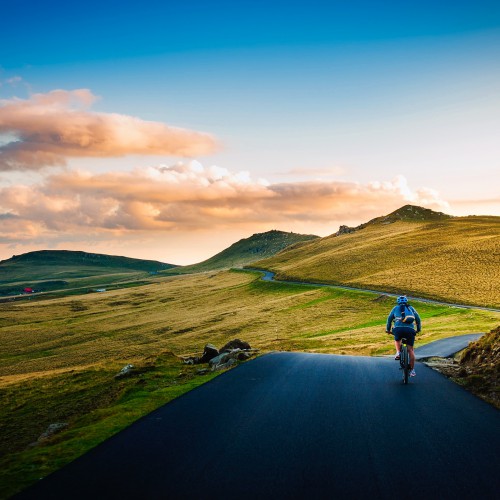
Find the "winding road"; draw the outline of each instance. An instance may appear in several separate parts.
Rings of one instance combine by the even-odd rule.
[[[217,498],[260,499],[365,499],[479,498],[497,500],[500,489],[500,415],[497,410],[419,362],[416,377],[406,386],[402,384],[397,362],[392,359],[279,352],[265,355],[233,369],[153,412],[75,461],[19,495],[19,499],[213,499]]]
[[[239,270],[253,272],[258,272],[263,274],[261,279],[264,281],[269,281],[278,283],[310,286],[342,289],[362,292],[366,292],[381,295],[381,294],[393,297],[397,297],[399,295],[393,293],[374,290],[352,287],[344,285],[338,285],[300,281],[278,280],[274,279],[275,273],[270,271],[254,268],[239,269]],[[496,312],[500,312],[500,309],[495,308],[461,304],[444,302],[430,299],[408,296],[410,300],[453,307],[467,309],[475,309]]]
[[[455,336],[433,342],[415,349],[416,359],[422,360],[432,357],[450,357],[454,354],[466,348],[470,342],[474,341],[481,337],[485,332]],[[259,269],[246,269],[249,271],[259,272],[263,275],[261,280],[279,283],[286,283],[300,285],[304,285],[345,289],[373,293],[378,295],[382,294],[397,298],[397,294],[383,292],[366,289],[362,289],[339,285],[334,285],[295,281],[288,281],[274,280],[275,273],[270,271]],[[499,309],[481,307],[441,302],[433,300],[414,297],[409,297],[410,299],[423,302],[431,303],[453,307],[469,309],[478,309],[496,312],[500,312]]]

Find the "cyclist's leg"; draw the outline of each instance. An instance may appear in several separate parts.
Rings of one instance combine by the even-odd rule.
[[[394,336],[394,341],[397,355],[401,352],[401,340],[403,337],[400,327],[395,327],[391,330]]]
[[[399,353],[400,353],[401,349],[401,340],[395,340],[394,342],[395,344],[396,352]]]
[[[409,345],[408,344],[409,361],[410,369],[413,370],[414,368],[415,362],[415,358],[414,347]]]
[[[409,333],[407,339],[408,348],[409,360],[410,370],[414,370],[415,360],[414,345],[415,337],[415,333],[413,330],[410,335]]]

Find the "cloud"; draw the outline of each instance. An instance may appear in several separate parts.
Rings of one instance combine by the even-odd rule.
[[[18,84],[22,83],[23,81],[22,77],[18,76],[14,76],[5,80],[6,82],[7,83],[13,86],[15,86]]]
[[[0,189],[0,211],[3,215],[0,225],[0,237],[4,241],[33,241],[48,234],[83,234],[90,232],[113,235],[140,232],[157,233],[206,230],[213,232],[246,228],[250,231],[270,226],[291,228],[305,224],[323,227],[326,234],[332,234],[341,222],[356,221],[361,222],[393,210],[409,202],[440,210],[448,208],[436,192],[428,189],[411,190],[402,176],[387,182],[358,183],[332,181],[324,182],[305,182],[270,184],[263,179],[253,180],[248,172],[233,172],[216,166],[206,167],[195,161],[175,165],[139,168],[130,172],[113,172],[102,174],[68,171],[50,175],[40,184],[28,186],[11,186]]]
[[[45,94],[35,94],[26,100],[16,98],[8,100],[0,100],[0,135],[6,135],[17,139],[0,146],[0,170],[38,170],[44,167],[65,165],[68,158],[75,157],[119,157],[127,155],[159,155],[193,157],[214,152],[217,146],[214,138],[207,134],[169,126],[163,123],[146,121],[130,116],[113,113],[102,113],[94,112],[89,109],[97,98],[88,89],[78,89],[73,91],[55,90]]]
[[[18,76],[15,76],[1,80],[0,81],[0,89],[3,85],[7,85],[14,88],[18,87],[19,85],[23,85],[27,88],[30,89],[29,85],[22,77]]]

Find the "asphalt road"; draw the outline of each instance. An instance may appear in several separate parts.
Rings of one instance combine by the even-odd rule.
[[[440,357],[444,358],[453,356],[456,353],[466,348],[470,342],[474,341],[481,337],[484,333],[479,333],[477,334],[467,334],[443,339],[435,341],[421,347],[415,348],[415,353],[416,359],[425,359],[431,357]]]
[[[21,495],[25,499],[176,499],[247,498],[256,499],[405,498],[466,498],[497,499],[500,488],[500,415],[498,411],[424,365],[416,364],[417,375],[407,387],[401,383],[398,363],[391,359],[295,353],[272,353],[241,365],[157,410]]]

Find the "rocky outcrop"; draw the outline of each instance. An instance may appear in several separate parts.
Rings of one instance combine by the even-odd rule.
[[[198,363],[207,363],[212,359],[219,355],[219,351],[214,345],[209,343],[205,346],[204,351],[202,355],[198,360]]]
[[[197,364],[208,363],[210,360],[219,355],[219,351],[214,345],[209,343],[210,344],[206,344],[202,356],[192,356],[184,358],[183,361],[186,364]]]
[[[401,221],[427,222],[444,220],[453,218],[451,216],[442,212],[438,212],[418,206],[412,205],[406,205],[387,215],[375,218],[366,223],[360,225],[355,229],[361,229],[369,225],[377,224],[381,224],[383,225]]]
[[[219,371],[230,368],[231,367],[237,364],[237,363],[236,359],[232,358],[228,358],[224,363],[213,364],[212,367],[212,371]]]
[[[337,236],[341,236],[339,235],[354,233],[356,230],[356,228],[353,228],[346,225],[342,225],[338,228],[340,229],[334,234]]]
[[[394,223],[400,221],[405,221],[426,222],[446,220],[453,217],[442,212],[438,212],[418,206],[412,205],[406,205],[387,215],[372,219],[355,227],[350,227],[346,225],[341,225],[335,235],[336,236],[353,233],[373,225],[385,225]]]
[[[192,365],[197,364],[208,363],[212,371],[226,369],[238,363],[238,361],[244,361],[248,359],[258,351],[257,349],[252,349],[250,344],[239,339],[234,339],[227,343],[219,350],[211,344],[206,345],[202,356],[191,356],[183,359],[183,363]],[[197,373],[207,373],[203,370],[198,370]]]
[[[220,351],[221,353],[225,352],[229,352],[236,349],[246,350],[251,349],[250,344],[239,339],[235,339],[230,341],[221,348]]]
[[[228,368],[234,365],[239,361],[244,361],[248,359],[258,351],[255,349],[251,349],[248,343],[242,343],[248,345],[249,349],[242,349],[238,348],[229,350],[226,350],[211,360],[210,360],[209,364],[212,369],[212,371],[216,370],[220,370]]]

